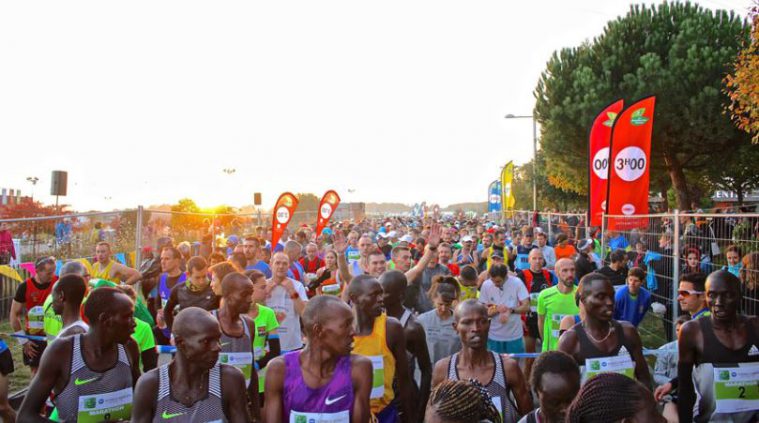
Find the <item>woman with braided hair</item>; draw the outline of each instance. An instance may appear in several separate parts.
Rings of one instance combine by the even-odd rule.
[[[566,423],[614,422],[639,423],[664,423],[668,421],[658,413],[655,399],[649,390],[641,383],[626,376],[616,373],[601,373],[589,380],[581,389],[567,411]]]
[[[425,414],[427,423],[468,423],[481,422],[498,423],[502,422],[499,410],[494,405],[486,389],[476,380],[462,381],[445,380],[432,390]]]

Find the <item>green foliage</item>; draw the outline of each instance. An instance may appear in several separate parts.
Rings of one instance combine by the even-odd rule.
[[[572,208],[585,208],[587,203],[587,196],[583,196],[567,188],[570,184],[561,176],[547,176],[545,156],[540,150],[537,157],[538,163],[537,188],[539,208],[554,208],[565,210]],[[532,176],[533,160],[515,169],[514,192],[516,201],[515,210],[531,210],[533,205]]]
[[[298,206],[297,210],[303,212],[317,212],[321,198],[311,193],[299,193],[295,196],[298,198]]]
[[[744,196],[749,193],[754,189],[759,188],[759,146],[746,142],[728,156],[718,161],[724,165],[711,167],[708,179],[717,189],[735,192],[738,197],[738,204],[742,206]],[[724,166],[725,163],[729,163],[729,166]]]
[[[722,11],[713,12],[689,3],[664,3],[654,7],[632,6],[627,15],[609,23],[602,34],[589,43],[555,52],[549,61],[535,89],[537,117],[541,124],[541,147],[550,165],[547,169],[548,181],[560,180],[566,182],[565,189],[585,195],[588,188],[587,165],[589,128],[597,113],[613,101],[623,97],[627,105],[647,95],[657,95],[653,136],[651,165],[653,188],[661,192],[666,190],[664,183],[668,177],[681,208],[687,208],[692,195],[685,172],[692,172],[702,177],[710,167],[725,166],[722,162],[713,160],[714,155],[732,151],[745,140],[746,136],[735,129],[723,111],[728,99],[723,93],[723,77],[730,69],[741,43],[748,36],[748,26],[736,15]],[[642,109],[635,119],[641,124],[645,118]]]
[[[183,198],[176,204],[171,206],[171,211],[176,213],[171,213],[171,226],[174,231],[187,231],[201,228],[204,224],[204,217],[200,215],[186,214],[181,213],[200,213],[201,210],[193,200],[188,198]]]

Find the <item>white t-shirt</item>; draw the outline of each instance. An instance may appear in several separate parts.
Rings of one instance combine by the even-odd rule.
[[[293,301],[289,296],[286,289],[281,286],[276,286],[272,291],[270,297],[266,299],[266,306],[270,307],[276,313],[284,312],[286,316],[279,324],[278,332],[282,351],[288,351],[297,349],[303,346],[301,334],[301,329],[299,317],[295,310]],[[301,282],[290,279],[291,283],[302,301],[308,300],[305,288]],[[270,278],[266,283],[272,283]]]
[[[514,276],[509,275],[504,282],[501,288],[498,288],[491,279],[486,280],[481,287],[479,302],[487,305],[491,304],[500,305],[504,305],[512,309],[517,307],[520,302],[529,298],[529,294],[521,280]],[[498,315],[492,316],[488,338],[497,341],[512,341],[523,337],[523,332],[520,314],[512,312],[509,317],[506,323],[501,323]]]

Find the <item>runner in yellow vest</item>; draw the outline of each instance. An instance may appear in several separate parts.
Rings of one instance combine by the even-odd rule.
[[[383,290],[378,280],[370,275],[361,275],[354,278],[349,287],[349,296],[356,314],[356,332],[353,352],[370,358],[373,366],[373,379],[370,404],[372,414],[376,416],[378,423],[397,422],[399,417],[401,422],[417,422],[415,409],[410,402],[412,396],[408,366],[404,365],[396,366],[396,363],[405,363],[406,357],[405,334],[399,321],[383,313]],[[393,391],[393,380],[397,373],[398,393]],[[399,411],[393,401],[397,396],[400,409]]]
[[[91,277],[94,278],[107,280],[118,284],[123,282],[129,285],[133,285],[140,280],[142,276],[139,271],[117,262],[111,258],[112,254],[110,244],[106,242],[99,242],[96,246],[95,254],[97,261],[92,267]]]

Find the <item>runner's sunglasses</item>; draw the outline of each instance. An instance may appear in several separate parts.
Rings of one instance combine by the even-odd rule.
[[[678,290],[678,295],[684,297],[688,297],[691,295],[700,295],[705,293],[703,291],[687,290]]]

